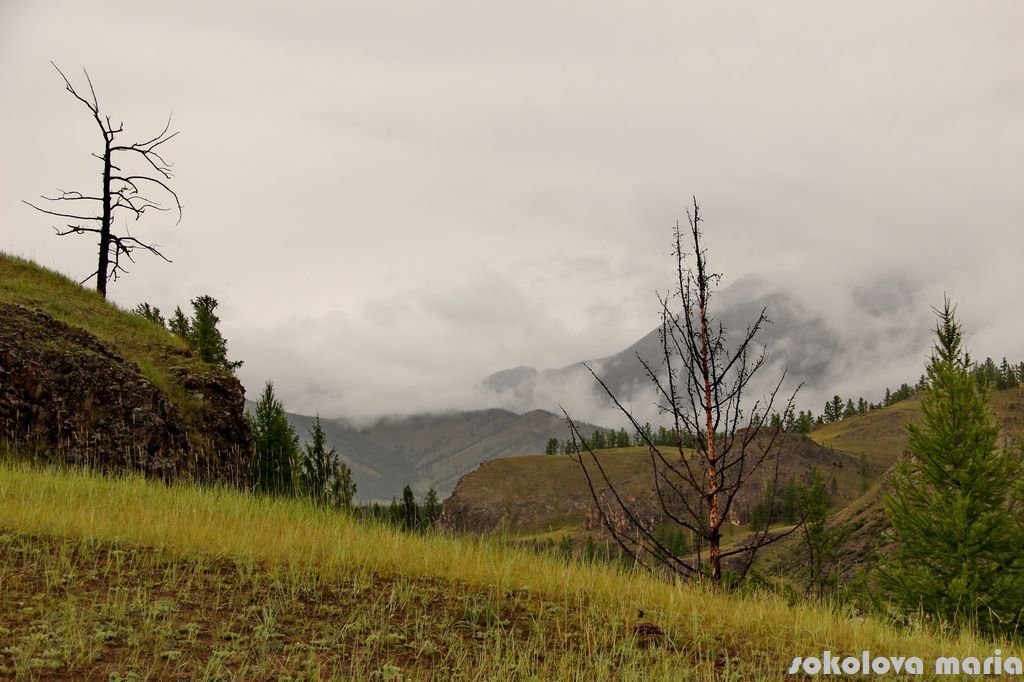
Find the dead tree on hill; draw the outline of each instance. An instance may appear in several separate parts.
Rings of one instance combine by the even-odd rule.
[[[45,214],[73,221],[55,229],[59,236],[92,233],[98,235],[99,256],[97,270],[82,281],[96,277],[96,290],[105,298],[108,279],[117,279],[119,273],[126,273],[121,256],[134,263],[133,251],[141,249],[170,262],[160,250],[159,245],[142,241],[131,234],[126,223],[123,234],[113,231],[114,219],[121,215],[138,220],[147,210],[170,211],[171,207],[151,199],[147,194],[154,191],[164,196],[166,204],[173,203],[180,223],[182,208],[178,195],[167,183],[172,177],[171,165],[162,157],[160,147],[179,133],[170,131],[170,118],[161,133],[146,141],[123,144],[117,139],[124,129],[123,121],[114,127],[110,115],[102,114],[88,71],[85,75],[89,88],[89,97],[81,95],[57,66],[52,64],[64,81],[67,91],[88,108],[103,136],[103,154],[92,154],[102,162],[102,184],[98,195],[59,190],[57,195],[41,197],[54,203],[54,211],[25,201],[31,207]],[[63,209],[58,202],[69,202],[70,209]],[[132,163],[143,170],[127,170]]]
[[[782,425],[780,419],[773,425],[770,419],[785,377],[785,371],[766,397],[749,404],[745,389],[767,360],[767,349],[755,347],[755,337],[769,320],[764,308],[731,350],[727,342],[727,330],[711,316],[710,304],[721,275],[709,272],[702,238],[700,210],[695,198],[686,237],[692,244],[694,267],[687,266],[683,232],[677,222],[674,233],[677,280],[671,295],[658,295],[661,306],[661,363],[657,366],[637,355],[657,394],[659,411],[673,422],[676,442],[672,448],[660,447],[591,367],[587,368],[636,430],[648,451],[656,504],[667,521],[690,531],[697,541],[694,554],[681,555],[664,540],[634,502],[626,500],[611,481],[608,472],[567,412],[566,419],[572,435],[573,455],[583,470],[601,521],[620,547],[638,563],[650,568],[661,565],[676,575],[691,577],[707,576],[714,585],[721,584],[723,559],[738,557],[745,575],[760,548],[793,532],[759,528],[738,546],[722,551],[722,529],[733,513],[737,496],[756,474],[777,482]],[[789,413],[797,391],[790,395],[781,414]]]

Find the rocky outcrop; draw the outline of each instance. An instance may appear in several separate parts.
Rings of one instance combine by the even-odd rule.
[[[563,514],[585,512],[591,500],[580,495],[551,496],[539,491],[535,494],[521,495],[503,487],[504,483],[514,483],[515,468],[510,467],[507,459],[496,459],[481,463],[477,469],[460,478],[451,495],[443,501],[440,523],[442,527],[460,532],[487,533],[502,528],[526,528]],[[562,472],[571,476],[573,472]]]
[[[249,457],[252,450],[251,433],[243,417],[245,402],[244,388],[234,376],[225,370],[205,365],[200,372],[190,368],[173,368],[170,373],[185,392],[190,408],[189,418],[186,423],[188,430],[188,456],[191,474],[202,479],[225,479],[237,481],[244,479],[249,469]]]
[[[88,465],[107,470],[136,470],[169,479],[190,473],[218,478],[249,449],[249,435],[242,417],[243,392],[239,382],[225,372],[205,366],[202,372],[185,368],[176,371],[174,390],[186,391],[187,414],[134,363],[125,359],[87,331],[58,321],[47,314],[0,302],[0,437],[43,458]]]

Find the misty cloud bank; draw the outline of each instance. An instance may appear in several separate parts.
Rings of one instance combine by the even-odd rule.
[[[363,425],[381,416],[497,407],[521,413],[540,408],[560,414],[563,407],[575,418],[607,426],[622,426],[624,419],[580,362],[587,361],[639,420],[660,423],[654,390],[635,358],[636,352],[652,363],[661,360],[655,330],[615,353],[596,358],[579,358],[558,368],[520,366],[498,371],[481,381],[479,377],[495,362],[487,352],[491,333],[501,333],[502,315],[482,315],[479,327],[473,324],[472,311],[458,323],[466,342],[453,350],[439,346],[435,360],[422,368],[423,350],[409,345],[416,333],[443,333],[441,324],[420,307],[408,304],[401,319],[378,326],[379,336],[363,339],[367,355],[385,348],[392,361],[379,366],[363,362],[357,354],[334,375],[317,361],[332,337],[354,327],[345,319],[295,321],[283,346],[289,354],[255,359],[260,366],[276,363],[290,367],[278,385],[295,411],[345,417]],[[885,388],[918,379],[931,345],[932,317],[925,289],[902,278],[883,278],[845,292],[845,305],[817,312],[796,293],[783,290],[761,277],[748,276],[718,292],[713,300],[715,316],[734,334],[741,333],[764,306],[771,321],[757,338],[768,348],[769,360],[747,394],[754,399],[766,396],[786,369],[787,379],[780,395],[787,395],[803,382],[795,405],[818,412],[832,395],[880,401]],[[403,387],[390,395],[383,395],[380,386]],[[530,343],[528,338],[519,338],[512,348]],[[287,332],[277,330],[267,335],[278,339]],[[533,343],[554,343],[542,336]],[[647,328],[658,322],[653,313]],[[259,332],[241,338],[261,338]],[[475,338],[481,350],[473,352]],[[396,327],[408,330],[396,335]]]
[[[927,310],[917,310],[914,292],[905,285],[893,290],[891,286],[852,290],[851,297],[856,315],[835,322],[810,310],[791,293],[773,289],[764,279],[749,277],[720,292],[712,300],[714,317],[724,325],[732,340],[741,336],[763,308],[771,321],[756,338],[758,348],[768,349],[768,360],[750,383],[745,404],[765,403],[785,371],[786,376],[774,407],[780,412],[789,396],[798,389],[795,407],[820,412],[825,402],[838,392],[845,398],[862,396],[871,401],[880,400],[886,386],[896,387],[903,381],[913,383],[922,371],[921,361],[931,344]],[[558,370],[521,367],[490,376],[483,383],[486,399],[515,412],[532,408],[553,409],[564,405],[574,417],[603,425],[620,426],[625,419],[590,373],[578,363]],[[640,422],[665,423],[666,418],[659,413],[657,395],[637,356],[653,367],[660,367],[663,355],[656,329],[625,351],[587,363]]]
[[[170,111],[181,134],[166,149],[185,210],[181,224],[155,216],[137,234],[161,245],[174,264],[143,260],[111,288],[112,299],[128,308],[146,300],[168,311],[201,293],[216,296],[231,357],[246,361],[239,375],[253,398],[270,377],[291,411],[358,418],[488,406],[567,408],[586,419],[607,423],[584,378],[542,372],[530,395],[487,391],[480,382],[497,371],[522,366],[557,370],[589,358],[608,358],[643,338],[659,321],[655,291],[671,287],[670,229],[695,194],[703,205],[710,260],[727,285],[759,276],[793,319],[769,350],[813,375],[799,401],[816,412],[831,393],[878,399],[882,387],[919,377],[929,347],[930,311],[946,291],[958,304],[974,356],[1020,356],[1024,307],[1016,282],[1024,241],[1020,162],[1024,155],[1024,89],[1021,3],[898,5],[876,1],[851,5],[675,2],[628,7],[584,2],[492,4],[305,1],[291,4],[184,1],[108,12],[77,2],[0,2],[0,74],[9,106],[0,109],[0,138],[7,169],[0,184],[0,248],[81,278],[94,269],[94,247],[88,240],[53,237],[50,223],[19,202],[60,187],[88,189],[97,178],[95,125],[52,72],[51,59],[78,76],[87,67],[103,104],[131,135],[159,130]]]

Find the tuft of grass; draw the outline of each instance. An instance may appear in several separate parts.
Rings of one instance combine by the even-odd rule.
[[[0,546],[0,601],[22,605],[0,614],[0,664],[19,675],[45,675],[44,668],[74,675],[135,673],[142,676],[255,677],[303,676],[367,679],[510,679],[782,679],[793,656],[832,652],[914,655],[930,660],[940,655],[988,655],[994,644],[965,633],[937,632],[924,627],[904,629],[870,618],[850,617],[826,605],[795,604],[769,593],[723,594],[692,584],[669,584],[641,571],[543,555],[491,540],[442,534],[409,535],[390,527],[362,523],[301,501],[250,496],[226,489],[162,484],[131,476],[111,479],[80,471],[48,471],[4,462],[0,466],[0,528],[8,531]],[[668,644],[643,649],[629,631],[639,609],[664,629]],[[1003,657],[1016,649],[1004,643]]]

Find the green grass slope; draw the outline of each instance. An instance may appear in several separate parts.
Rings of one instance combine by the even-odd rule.
[[[863,454],[869,465],[869,484],[863,494],[837,510],[835,521],[852,526],[852,533],[840,551],[839,573],[844,578],[850,578],[859,570],[876,562],[879,551],[885,551],[895,541],[882,500],[887,490],[887,474],[904,450],[908,439],[906,425],[920,418],[920,398],[914,397],[890,406],[826,425],[809,434],[811,438],[821,444],[858,457]],[[991,392],[989,404],[1001,429],[1005,445],[1012,447],[1024,441],[1024,388],[1018,387]],[[793,559],[800,554],[794,539],[771,548],[764,553],[764,565],[775,564],[787,570],[795,565]]]
[[[492,459],[462,478],[452,495],[445,503],[446,520],[454,527],[469,530],[488,531],[503,527],[520,535],[547,534],[557,530],[578,534],[582,531],[586,512],[593,507],[593,497],[582,469],[571,456],[535,456]],[[834,505],[843,506],[859,496],[862,483],[858,459],[852,455],[822,446],[802,436],[787,433],[779,441],[780,462],[778,475],[781,487],[791,479],[804,481],[816,470],[829,479],[835,478],[835,488],[830,490]],[[644,446],[596,451],[599,462],[620,495],[636,507],[659,514],[660,504],[655,497],[650,453]],[[734,515],[738,523],[746,523],[751,507],[759,501],[762,487],[775,469],[765,463],[736,500]],[[584,459],[598,490],[604,489],[597,469],[587,455]],[[665,457],[677,457],[670,448],[664,448]]]
[[[130,476],[112,479],[71,471],[45,471],[0,463],[0,648],[0,676],[72,679],[178,678],[183,679],[525,679],[782,680],[793,656],[834,652],[921,656],[989,654],[994,644],[967,635],[901,630],[875,620],[848,617],[824,607],[794,604],[768,594],[725,595],[691,585],[662,583],[645,573],[539,555],[486,540],[457,538],[446,534],[408,535],[294,501],[249,496],[228,490],[165,485]],[[648,646],[633,631],[639,608],[664,630],[664,641]],[[1018,650],[1003,644],[1003,657]]]
[[[903,451],[907,441],[906,425],[920,417],[920,400],[917,396],[890,406],[825,425],[809,434],[811,438],[821,444],[854,455],[864,454],[870,465],[879,473],[888,469]],[[1005,436],[1012,442],[1020,442],[1024,433],[1024,388],[1017,387],[991,392],[989,404]]]
[[[88,289],[60,274],[23,259],[0,253],[0,301],[40,311],[71,326],[82,328],[95,336],[105,345],[126,359],[135,363],[146,377],[160,388],[186,415],[191,411],[190,397],[177,383],[172,369],[186,369],[191,375],[213,370],[199,359],[186,355],[183,341],[160,327],[105,300],[96,291]]]

